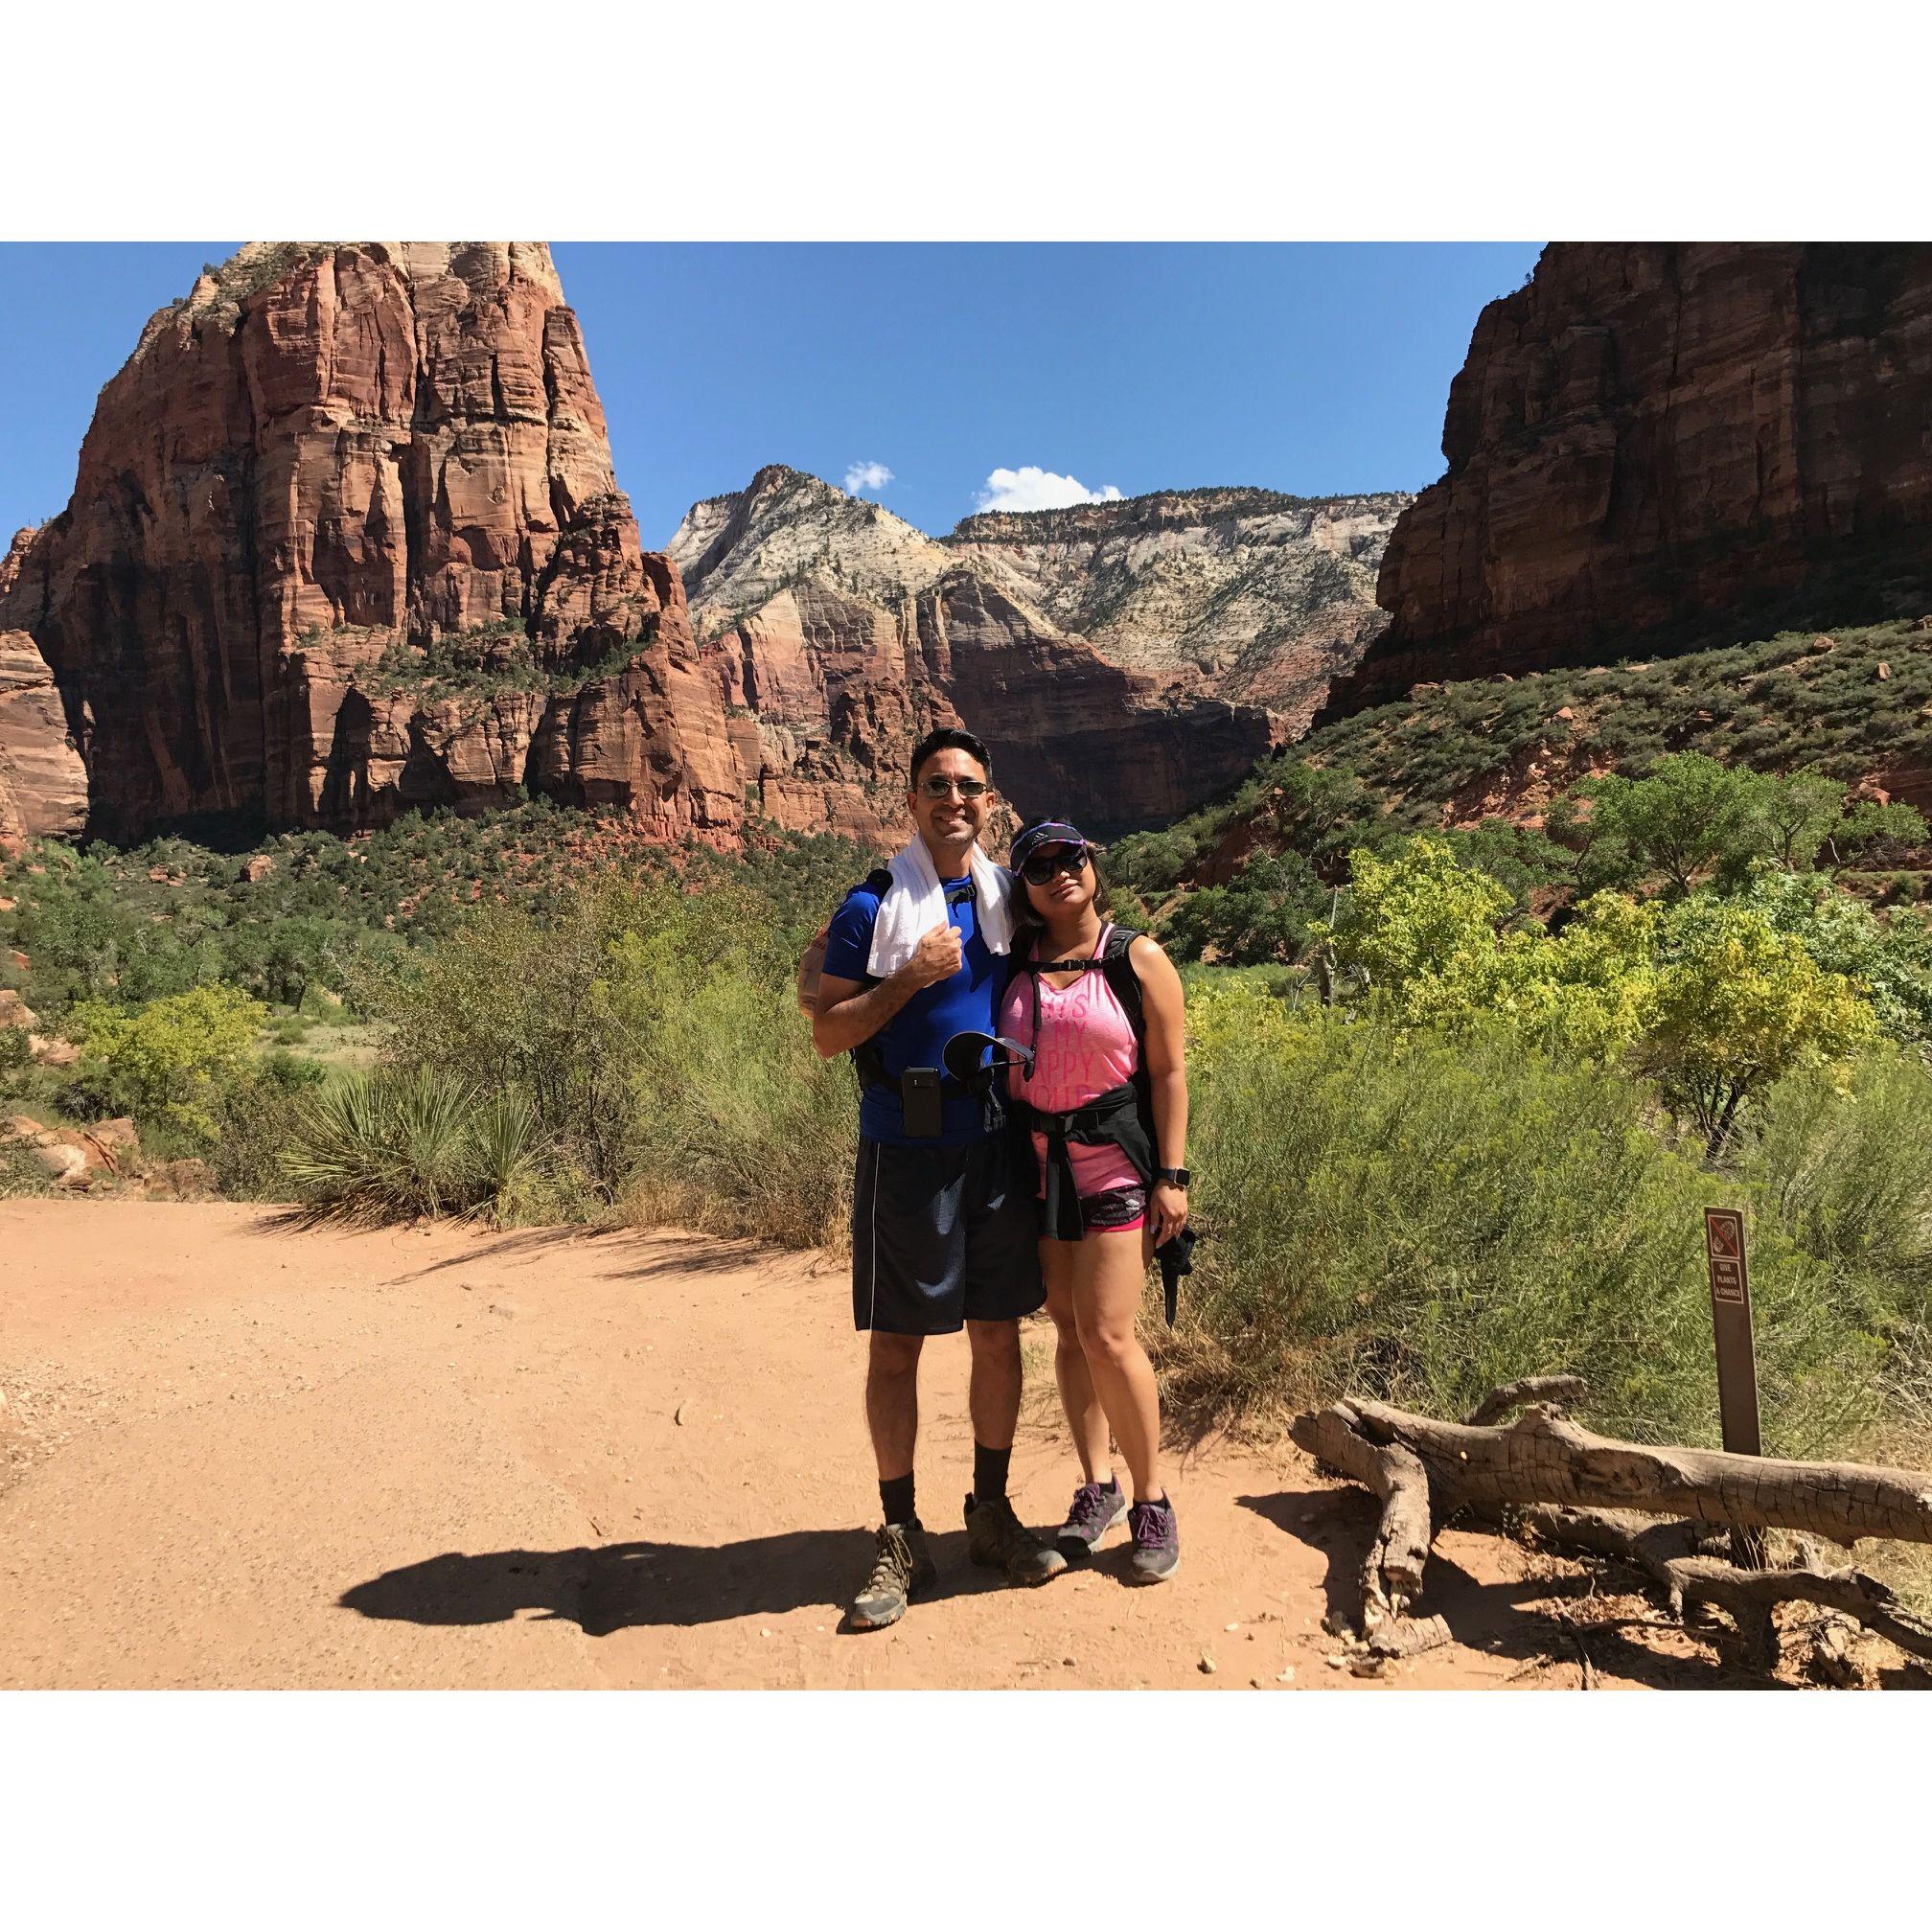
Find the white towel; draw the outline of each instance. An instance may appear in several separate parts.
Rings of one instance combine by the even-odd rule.
[[[893,883],[881,901],[866,968],[873,978],[885,978],[910,959],[923,933],[948,920],[945,890],[923,840],[915,838],[888,862]],[[978,930],[991,953],[1005,955],[1011,949],[1013,923],[1009,900],[1011,876],[991,862],[976,844],[970,856],[970,876],[975,884]]]

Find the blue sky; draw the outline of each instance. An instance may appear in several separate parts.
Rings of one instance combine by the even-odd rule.
[[[618,478],[632,499],[646,544],[663,543],[691,500],[741,487],[763,463],[781,461],[836,481],[872,465],[864,493],[938,535],[991,497],[1019,506],[1088,493],[1248,483],[1306,494],[1422,486],[1439,475],[1443,405],[1482,304],[1520,285],[1539,244],[555,244],[565,293],[579,313],[610,426]],[[143,322],[234,243],[0,244],[0,539],[64,507],[97,391],[130,353]]]

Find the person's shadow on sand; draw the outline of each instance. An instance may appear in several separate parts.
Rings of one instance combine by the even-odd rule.
[[[875,1545],[871,1532],[856,1530],[789,1532],[713,1547],[639,1541],[551,1552],[511,1551],[475,1554],[449,1552],[384,1573],[345,1591],[337,1603],[365,1617],[437,1625],[474,1625],[509,1621],[527,1608],[548,1613],[541,1621],[571,1620],[595,1638],[633,1625],[689,1626],[811,1606],[840,1612],[865,1576]],[[963,1531],[931,1538],[945,1578],[936,1596],[991,1585],[981,1572],[967,1581]]]

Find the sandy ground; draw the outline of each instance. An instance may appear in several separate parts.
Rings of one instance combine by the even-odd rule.
[[[1475,1532],[1441,1535],[1426,1588],[1460,1641],[1370,1680],[1352,1675],[1322,1620],[1348,1601],[1374,1511],[1362,1493],[1325,1482],[1291,1445],[1267,1455],[1209,1446],[1184,1460],[1171,1484],[1184,1537],[1180,1575],[1159,1589],[1123,1584],[1124,1529],[1093,1563],[1035,1591],[1015,1590],[967,1564],[959,1510],[971,1465],[962,1338],[930,1344],[922,1382],[921,1507],[942,1573],[939,1592],[886,1632],[842,1633],[841,1608],[869,1566],[876,1502],[860,1402],[861,1355],[840,1264],[655,1232],[301,1230],[249,1206],[30,1200],[0,1204],[0,1687],[1148,1687],[1265,1690],[1581,1686],[1586,1651],[1595,1685],[1705,1686],[1744,1682],[1639,1598],[1609,1601],[1581,1571]],[[1030,1398],[1012,1475],[1024,1519],[1057,1524],[1076,1479],[1050,1403],[1049,1329],[1028,1323]]]

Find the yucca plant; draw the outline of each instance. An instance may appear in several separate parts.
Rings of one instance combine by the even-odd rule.
[[[284,1162],[290,1181],[310,1204],[384,1219],[450,1211],[472,1206],[487,1188],[472,1127],[478,1105],[467,1084],[424,1068],[404,1072],[383,1070],[355,1075],[321,1091],[297,1113],[294,1145]]]
[[[379,1075],[354,1074],[318,1092],[296,1112],[293,1141],[283,1157],[284,1170],[303,1199],[316,1205],[373,1208],[385,1192],[391,1163],[386,1127],[387,1102]]]
[[[467,1084],[429,1069],[419,1068],[396,1077],[392,1102],[401,1191],[413,1190],[417,1204],[413,1211],[436,1214],[466,1208],[476,1200],[480,1187],[472,1121],[477,1109],[473,1092]]]
[[[475,1106],[470,1126],[476,1180],[481,1196],[500,1219],[509,1201],[535,1170],[540,1134],[537,1114],[527,1095],[518,1088],[495,1090]]]

